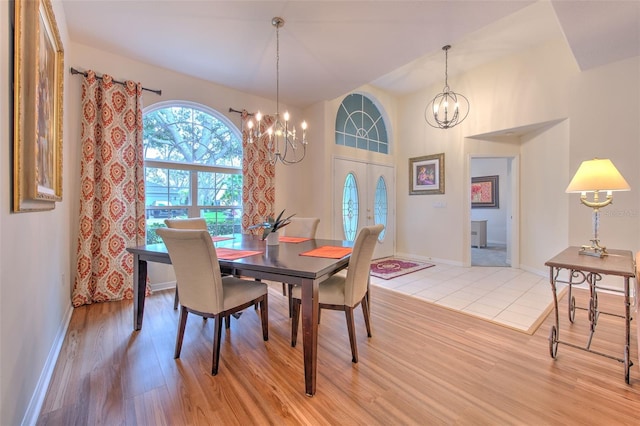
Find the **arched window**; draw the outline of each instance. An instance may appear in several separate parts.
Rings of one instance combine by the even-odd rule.
[[[389,145],[387,132],[384,120],[380,111],[376,106],[371,99],[363,95],[354,93],[345,97],[338,110],[336,117],[335,134],[336,144],[385,154],[389,154]]]
[[[193,103],[172,101],[153,105],[143,112],[147,234],[147,244],[160,241],[153,229],[164,226],[164,218],[202,217],[206,219],[209,231],[213,235],[222,235],[240,232],[242,201],[242,142],[240,132],[226,117],[205,106]]]

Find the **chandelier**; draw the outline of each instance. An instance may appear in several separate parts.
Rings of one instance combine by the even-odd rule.
[[[445,51],[445,85],[442,93],[439,93],[427,106],[425,110],[425,119],[429,125],[436,128],[447,129],[455,126],[463,121],[467,117],[469,110],[469,102],[466,97],[458,93],[451,91],[448,85],[448,51],[452,46],[446,45],[441,48]],[[454,105],[452,110],[450,105]]]
[[[279,111],[279,29],[284,26],[285,20],[279,16],[272,19],[272,24],[276,29],[276,109],[275,120],[267,129],[262,130],[261,121],[263,118],[262,114],[258,111],[253,118],[247,122],[248,134],[248,142],[252,143],[257,139],[267,136],[268,159],[271,164],[275,164],[278,161],[286,165],[298,163],[303,159],[306,153],[307,140],[306,135],[307,124],[304,120],[300,125],[302,135],[299,139],[295,126],[289,123],[290,117],[289,113],[285,112],[281,118]]]

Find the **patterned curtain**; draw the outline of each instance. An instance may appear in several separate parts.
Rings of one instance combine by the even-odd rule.
[[[247,112],[243,110],[242,116],[243,124],[243,191],[242,195],[243,203],[243,210],[242,223],[243,233],[248,233],[247,227],[266,221],[267,216],[274,214],[275,200],[275,166],[268,161],[267,135],[252,142],[248,143],[248,133],[245,129],[244,123],[248,117]],[[261,123],[261,132],[270,126],[275,119],[271,116],[263,116]],[[261,233],[261,229],[256,229],[254,233]]]
[[[93,71],[89,71],[82,84],[82,125],[81,184],[77,268],[72,298],[73,307],[89,303],[133,298],[133,256],[126,251],[126,247],[145,244],[145,226],[142,107],[141,100],[142,85],[127,80],[124,85],[114,82],[110,76],[104,74],[100,81]]]

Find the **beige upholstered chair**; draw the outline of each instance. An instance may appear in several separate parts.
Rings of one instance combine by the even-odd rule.
[[[174,356],[179,359],[188,314],[192,313],[207,318],[214,318],[212,376],[217,374],[219,363],[222,323],[223,319],[259,302],[262,326],[263,340],[268,341],[268,296],[267,285],[260,282],[244,280],[231,276],[222,277],[215,249],[211,237],[206,230],[171,229],[167,228],[156,231],[163,240],[168,250],[180,287],[181,309]]]
[[[352,354],[352,361],[357,364],[358,360],[353,310],[361,303],[368,337],[371,337],[369,295],[369,286],[370,266],[378,237],[384,228],[382,224],[362,228],[356,238],[346,275],[334,275],[319,285],[319,309],[343,310],[345,312]],[[292,324],[291,344],[294,348],[296,344],[301,301],[301,291],[300,287],[293,287],[292,292],[293,301]]]
[[[179,229],[185,229],[208,230],[206,222],[204,218],[190,218],[188,219],[166,219],[164,222],[168,228]],[[177,309],[179,302],[179,297],[177,281],[176,282],[174,302],[174,310],[178,310]]]
[[[315,238],[320,219],[315,217],[292,217],[290,220],[290,224],[283,228],[283,235],[291,237]],[[292,317],[292,306],[291,289],[294,285],[282,283],[282,287],[283,295],[288,295],[289,309],[289,317]],[[289,291],[286,290],[288,286]]]

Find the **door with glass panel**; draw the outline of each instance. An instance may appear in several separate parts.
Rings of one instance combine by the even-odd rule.
[[[342,159],[334,159],[334,217],[333,222],[334,238],[343,240],[354,241],[358,231],[363,227],[381,223],[386,227],[380,235],[374,256],[376,258],[393,256],[395,248],[395,190],[394,167]]]

